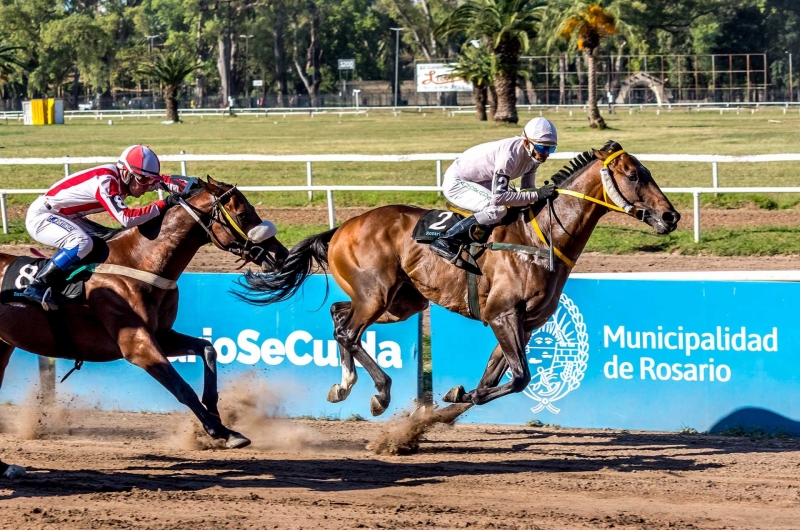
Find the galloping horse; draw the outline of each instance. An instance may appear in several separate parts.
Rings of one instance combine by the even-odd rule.
[[[647,168],[615,142],[608,142],[602,149],[585,152],[552,178],[561,194],[551,207],[531,214],[534,221],[529,224],[526,212],[516,212],[516,219],[494,229],[488,243],[505,243],[508,250],[486,251],[476,260],[483,274],[476,279],[481,320],[491,327],[499,344],[477,389],[467,392],[460,386],[450,390],[443,400],[464,405],[458,411],[525,389],[531,378],[524,348],[534,330],[544,325],[556,309],[566,280],[600,218],[611,210],[623,211],[652,226],[660,236],[675,231],[680,215],[663,194]],[[361,335],[370,324],[399,322],[425,309],[430,301],[469,317],[468,273],[447,263],[411,237],[413,229],[426,210],[405,206],[389,206],[371,210],[342,224],[339,228],[305,239],[291,250],[279,274],[246,274],[248,293],[240,295],[259,305],[284,300],[295,292],[312,270],[312,266],[328,267],[336,281],[352,300],[331,305],[335,337],[341,348],[342,383],[333,385],[328,394],[329,402],[345,400],[357,379],[353,358],[361,362],[373,379],[378,392],[371,400],[372,415],[379,415],[389,406],[391,380],[361,346]],[[551,270],[545,249],[548,238],[558,259]],[[510,381],[498,387],[501,378],[510,369]],[[550,225],[549,234],[539,227]]]
[[[135,228],[114,231],[108,236],[107,247],[98,245],[84,261],[90,263],[97,258],[96,252],[107,253],[104,272],[97,272],[85,282],[85,301],[66,302],[59,313],[46,312],[37,306],[15,303],[0,306],[0,386],[13,349],[19,348],[48,357],[73,359],[77,362],[104,362],[124,359],[146,371],[194,413],[212,438],[225,440],[229,448],[243,447],[251,443],[246,437],[225,427],[219,417],[215,350],[210,342],[172,331],[178,308],[178,291],[174,283],[185,269],[199,248],[210,241],[222,250],[234,253],[250,262],[272,269],[280,267],[289,251],[275,238],[274,225],[261,220],[253,207],[236,187],[215,181],[209,177],[207,182],[191,179],[199,184],[182,196],[181,205],[168,210],[164,215]],[[168,357],[200,354],[204,361],[204,385],[202,402],[169,362]],[[0,269],[4,275],[17,256],[0,253]],[[8,466],[0,462],[0,471]],[[52,319],[61,319],[57,326]]]

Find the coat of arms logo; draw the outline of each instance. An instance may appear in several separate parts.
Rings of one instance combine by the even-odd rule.
[[[545,409],[555,414],[559,413],[561,409],[557,408],[554,403],[579,387],[587,367],[589,347],[589,341],[583,317],[577,306],[569,297],[562,293],[557,310],[544,326],[534,331],[526,348],[526,353],[532,377],[531,382],[523,392],[528,397],[537,402],[531,411],[537,413]],[[510,371],[505,376],[511,378]]]

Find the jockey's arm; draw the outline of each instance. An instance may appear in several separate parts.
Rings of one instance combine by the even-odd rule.
[[[515,191],[509,190],[509,183],[510,179],[507,175],[500,173],[495,173],[492,184],[492,195],[491,204],[497,206],[524,206],[538,201],[539,197],[536,191]]]
[[[172,177],[168,175],[160,175],[158,179],[153,179],[154,182],[149,191],[156,191],[160,188],[165,189],[171,193],[182,193],[184,190],[188,180],[182,178]]]
[[[96,199],[107,211],[112,216],[125,228],[136,226],[156,217],[166,208],[163,199],[140,208],[129,208],[124,201],[124,197],[120,194],[117,181],[109,180],[105,180],[98,188],[96,195]]]

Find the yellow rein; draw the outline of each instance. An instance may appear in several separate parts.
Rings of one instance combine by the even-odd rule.
[[[628,213],[623,209],[609,202],[605,186],[603,186],[603,194],[604,200],[600,200],[582,193],[563,189],[556,189],[557,193],[561,195],[568,195],[594,203],[605,207],[611,210],[626,214],[634,217],[634,214]],[[570,268],[575,268],[575,261],[567,257],[557,248],[553,246],[553,253]],[[549,246],[549,243],[545,237],[535,217],[532,217],[531,223],[535,232],[542,243]],[[603,163],[603,168],[607,168],[609,163],[627,151],[622,150],[613,153],[606,158]]]

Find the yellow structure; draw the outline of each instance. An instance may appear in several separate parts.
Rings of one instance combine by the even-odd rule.
[[[36,99],[29,101],[23,103],[24,124],[28,125],[63,124],[63,100],[51,98],[49,99]]]

